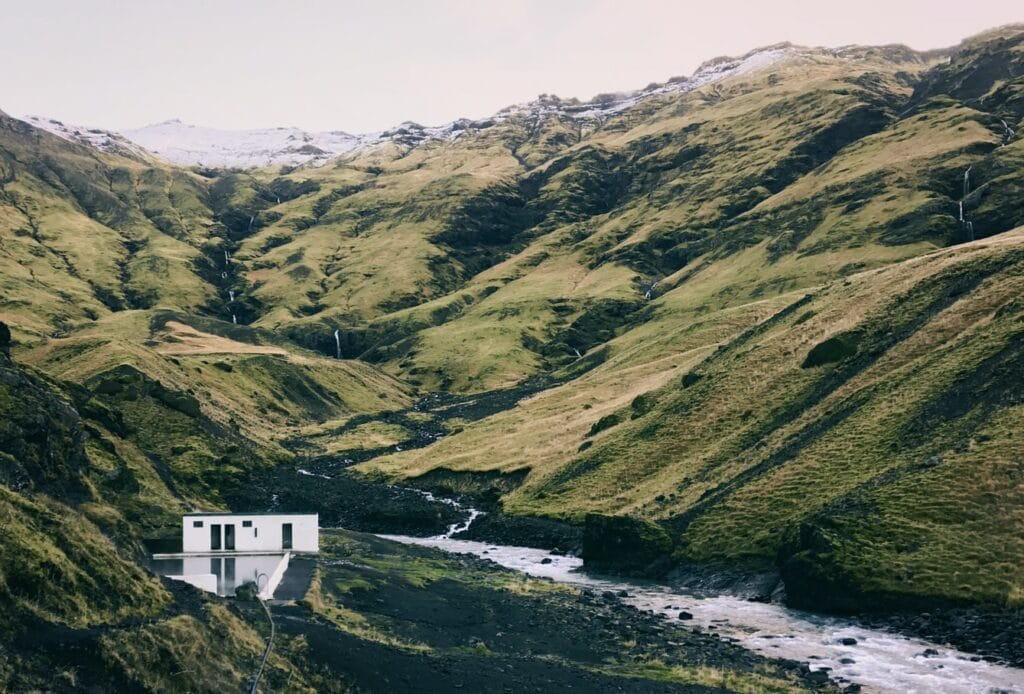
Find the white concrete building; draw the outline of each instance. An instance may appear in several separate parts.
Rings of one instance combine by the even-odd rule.
[[[183,515],[182,526],[182,554],[275,553],[315,553],[319,550],[318,514],[205,513],[191,513]]]

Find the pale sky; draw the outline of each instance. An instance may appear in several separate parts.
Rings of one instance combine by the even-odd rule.
[[[917,50],[949,46],[978,31],[1024,19],[1022,0],[858,0],[840,3],[804,0],[670,2],[666,0],[367,0],[206,0],[0,0],[0,109],[14,115],[45,115],[78,125],[125,129],[174,118],[198,125],[225,128],[296,126],[308,129],[365,132],[383,129],[407,120],[435,126],[462,117],[480,118],[544,92],[586,99],[598,93],[633,89],[691,71],[704,60],[782,41],[813,45],[906,43]]]

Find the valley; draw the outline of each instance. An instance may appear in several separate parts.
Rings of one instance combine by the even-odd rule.
[[[318,512],[325,542],[308,592],[269,607],[281,639],[267,662],[262,691],[584,690],[589,691],[1024,691],[1024,205],[1024,27],[1008,25],[930,53],[896,45],[817,48],[781,44],[707,62],[690,75],[585,102],[545,95],[481,119],[428,127],[412,123],[364,135],[279,129],[230,133],[170,122],[122,133],[0,113],[0,645],[0,690],[229,691],[247,688],[270,630],[259,603],[209,596],[146,571],[150,543],[175,537],[185,511]],[[693,609],[696,622],[657,614],[678,603]],[[847,654],[834,640],[866,640]]]

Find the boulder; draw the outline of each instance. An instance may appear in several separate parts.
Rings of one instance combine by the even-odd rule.
[[[585,564],[593,568],[609,570],[637,575],[662,576],[670,568],[673,545],[671,538],[663,527],[649,521],[628,516],[612,516],[597,514],[588,514],[585,519],[582,546],[582,556]]]

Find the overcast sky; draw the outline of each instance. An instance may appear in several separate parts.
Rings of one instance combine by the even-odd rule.
[[[547,93],[588,98],[600,92],[632,89],[692,71],[701,62],[714,56],[741,54],[755,47],[787,40],[810,45],[905,43],[918,49],[948,46],[980,30],[1024,19],[1022,0],[861,0],[839,3],[799,0],[673,2],[653,0],[374,0],[370,1],[182,0],[0,0],[0,108],[14,115],[47,115],[75,124],[125,129],[173,118],[212,127],[243,128],[292,125],[310,129],[361,132],[383,129],[407,119],[433,126],[461,117],[485,117],[504,106]]]

